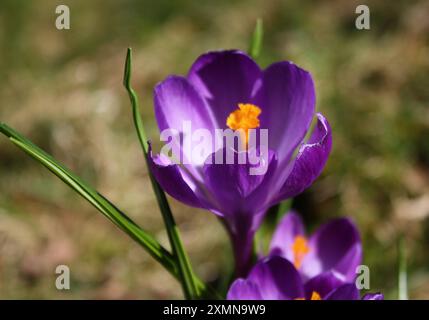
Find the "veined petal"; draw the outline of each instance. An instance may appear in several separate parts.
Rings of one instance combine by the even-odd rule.
[[[362,298],[362,300],[384,300],[384,295],[381,293],[369,293],[365,294]]]
[[[260,118],[261,122],[261,128],[267,128],[269,131],[269,147],[277,151],[280,164],[284,165],[289,162],[291,156],[296,148],[303,140],[309,128],[315,112],[315,93],[314,84],[310,73],[290,62],[286,61],[273,64],[266,69],[263,73],[261,84],[256,93],[255,102],[262,110]]]
[[[326,296],[325,300],[359,300],[359,291],[354,283],[349,283],[341,286],[334,290],[329,294]]]
[[[185,181],[185,178],[178,165],[173,163],[169,158],[161,154],[153,157],[151,145],[149,142],[148,161],[149,168],[153,175],[164,191],[177,200],[178,200],[193,207],[206,208],[198,198],[195,193]]]
[[[167,134],[163,139],[171,138],[170,144],[175,158],[182,163],[193,176],[201,181],[201,167],[205,157],[214,151],[214,144],[212,139],[202,139],[202,141],[194,141],[194,132],[204,130],[214,137],[215,121],[212,115],[212,111],[205,101],[186,78],[178,76],[170,76],[155,87],[154,94],[155,115],[161,134]],[[204,151],[205,155],[202,161],[198,162],[194,157],[192,149],[195,143],[198,143]]]
[[[345,280],[343,276],[337,273],[332,271],[328,271],[321,274],[311,279],[305,283],[305,288],[306,298],[309,300],[313,292],[317,292],[321,297],[323,299],[330,293],[337,288],[344,284],[345,284]]]
[[[344,275],[347,281],[354,281],[356,277],[356,269],[362,262],[363,252],[362,245],[360,240],[354,240],[357,242],[349,248],[342,258],[342,259],[338,261],[335,267],[336,271]]]
[[[236,279],[232,284],[227,294],[227,300],[262,300],[262,297],[260,293],[257,285],[250,281],[249,281],[242,279]]]
[[[278,195],[273,202],[273,204],[277,203],[281,201],[295,196],[302,192],[310,186],[321,173],[327,161],[332,145],[332,138],[330,125],[324,116],[320,114],[317,114],[318,121],[308,142],[301,146],[297,156],[293,162],[289,166],[290,168],[285,170],[290,172]]]
[[[199,57],[192,66],[188,74],[188,79],[203,97],[212,110],[215,118],[217,128],[226,128],[226,120],[229,114],[237,108],[239,103],[252,103],[253,100],[252,95],[256,81],[261,77],[261,71],[258,65],[245,53],[235,50],[227,51],[215,51],[204,54]]]
[[[256,150],[260,162],[252,161],[248,152],[238,152],[230,148],[225,147],[221,149],[209,156],[203,168],[204,181],[207,189],[213,197],[214,202],[222,209],[225,216],[242,215],[257,213],[266,208],[268,195],[266,187],[270,184],[271,179],[274,179],[274,174],[277,163],[275,153],[270,150],[267,152]],[[265,166],[265,173],[261,174],[251,171],[261,166]],[[229,153],[232,161],[227,161]],[[223,159],[218,163],[216,163],[216,159]],[[239,158],[243,156],[244,161]]]
[[[211,110],[199,93],[185,77],[179,76],[170,76],[155,86],[154,94],[155,115],[160,131],[167,129],[175,129],[181,132],[184,121],[190,121],[195,129],[204,128],[211,130],[215,128]]]
[[[261,295],[264,300],[282,300],[304,298],[304,290],[301,278],[294,266],[287,260],[278,256],[267,258],[257,263],[248,276],[248,280],[258,285]]]
[[[356,275],[356,267],[361,264],[362,258],[362,252],[360,236],[356,227],[350,219],[346,218],[338,218],[321,226],[309,239],[309,245],[311,249],[308,255],[302,265],[301,272],[307,279],[315,276],[323,272],[331,270],[342,274],[347,282],[354,282]]]

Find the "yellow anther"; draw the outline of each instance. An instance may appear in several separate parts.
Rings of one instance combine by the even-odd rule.
[[[303,236],[299,235],[295,237],[294,242],[292,246],[293,258],[293,263],[296,268],[299,269],[305,256],[310,250],[310,249],[307,244],[307,239]]]
[[[320,294],[315,291],[313,291],[311,296],[310,300],[322,300],[321,296],[320,295]]]
[[[311,300],[322,300],[322,299],[319,293],[315,291],[313,291],[311,296],[310,299]],[[307,300],[304,298],[296,298],[293,300]]]
[[[243,134],[242,138],[245,143],[246,148],[248,143],[249,137],[249,129],[254,129],[260,127],[260,122],[258,118],[261,113],[261,109],[255,105],[247,103],[246,104],[238,103],[239,108],[229,114],[227,118],[226,123],[229,128],[233,130],[242,130]]]

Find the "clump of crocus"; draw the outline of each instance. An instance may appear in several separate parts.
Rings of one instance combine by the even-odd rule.
[[[309,279],[326,272],[333,272],[342,277],[345,281],[354,282],[356,275],[356,268],[362,263],[362,245],[358,229],[350,218],[340,218],[334,219],[321,226],[311,235],[307,236],[305,232],[305,228],[301,218],[298,214],[292,211],[285,215],[279,223],[274,233],[270,246],[270,255],[273,256],[279,255],[288,260],[292,263],[302,276],[304,280]]]
[[[288,61],[275,63],[263,70],[245,53],[238,51],[220,51],[203,54],[195,62],[186,77],[172,75],[156,86],[154,96],[155,114],[160,131],[174,129],[178,136],[171,149],[181,164],[163,155],[157,156],[150,155],[149,164],[154,175],[162,188],[174,198],[191,206],[210,210],[223,220],[232,240],[235,255],[237,275],[245,276],[251,265],[251,254],[253,238],[268,208],[286,199],[293,197],[309,187],[320,174],[326,162],[331,149],[331,129],[324,116],[315,113],[315,90],[311,74]],[[207,129],[215,137],[217,129],[239,130],[246,153],[250,130],[268,129],[268,151],[256,146],[257,152],[264,155],[266,169],[263,174],[253,175],[248,172],[256,164],[239,162],[219,164],[212,161],[194,162],[191,148],[186,147],[198,129]],[[203,147],[209,150],[207,159],[212,159],[227,152],[226,148],[209,143]],[[315,117],[317,121],[308,141],[303,141]],[[190,132],[184,131],[184,121],[193,126]],[[235,160],[241,151],[235,150]]]
[[[279,256],[272,256],[264,259],[258,262],[253,268],[246,279],[241,278],[234,281],[229,290],[227,297],[230,300],[360,300],[360,295],[359,291],[354,283],[348,282],[339,274],[333,271],[324,272],[305,282],[302,277],[296,269],[293,263]],[[370,294],[363,295],[362,300],[383,300],[384,296],[380,293]]]

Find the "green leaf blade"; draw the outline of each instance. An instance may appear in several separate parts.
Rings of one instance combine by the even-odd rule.
[[[408,295],[407,272],[407,265],[406,252],[405,241],[404,236],[400,236],[398,243],[398,263],[399,267],[398,274],[398,296],[399,300],[408,300]]]
[[[202,292],[200,287],[197,283],[189,258],[185,250],[174,218],[167,200],[166,195],[149,170],[149,174],[151,182],[160,210],[162,214],[171,246],[173,251],[173,255],[177,260],[183,290],[184,294],[187,299],[194,299],[199,297]],[[133,89],[131,85],[132,63],[132,53],[131,48],[128,48],[126,58],[123,83],[128,93],[130,100],[132,109],[133,119],[136,130],[143,152],[146,164],[148,164],[148,144],[141,116],[138,96]]]
[[[262,19],[258,18],[256,22],[256,25],[253,33],[248,51],[249,54],[252,58],[257,59],[261,53],[263,40],[263,23]]]
[[[12,143],[39,162],[90,203],[113,223],[137,242],[153,257],[167,269],[171,273],[176,277],[178,276],[178,271],[172,255],[155,240],[152,236],[142,229],[108,200],[80,179],[64,166],[59,163],[46,153],[16,131],[4,124],[0,124],[0,132],[7,136]]]

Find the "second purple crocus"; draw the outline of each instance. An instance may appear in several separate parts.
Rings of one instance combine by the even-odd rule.
[[[227,299],[232,300],[359,300],[360,296],[359,291],[354,282],[348,282],[340,275],[332,271],[325,272],[305,282],[303,280],[293,264],[287,260],[279,256],[272,256],[264,259],[258,262],[249,273],[248,277],[235,280],[228,291]],[[361,300],[383,300],[384,296],[379,293],[370,293],[363,296]]]
[[[325,272],[334,272],[342,276],[346,281],[353,282],[356,276],[356,268],[362,263],[362,246],[359,232],[352,220],[349,218],[336,218],[319,227],[312,235],[307,236],[301,217],[296,213],[291,211],[282,218],[275,231],[270,246],[270,256],[279,255],[292,262],[305,281]]]

